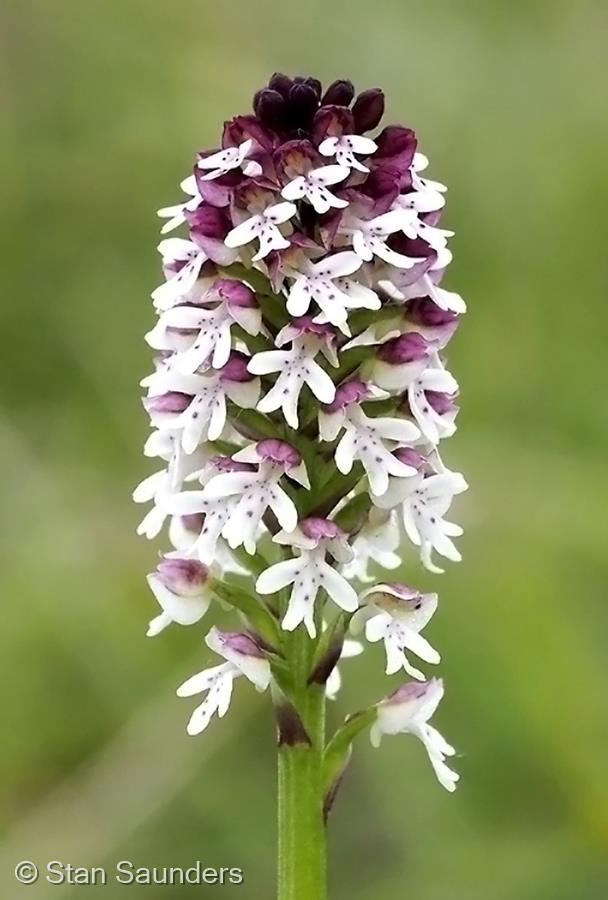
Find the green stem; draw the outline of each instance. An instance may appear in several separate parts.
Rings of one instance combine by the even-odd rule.
[[[315,644],[301,626],[290,638],[289,656],[295,676],[293,696],[288,699],[290,714],[299,725],[293,730],[279,731],[278,774],[278,900],[326,900],[326,837],[323,816],[324,781],[323,766],[325,735],[325,709],[326,703],[324,686],[307,684]]]

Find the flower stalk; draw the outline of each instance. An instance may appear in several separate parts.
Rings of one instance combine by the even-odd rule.
[[[158,321],[145,338],[156,354],[154,371],[142,380],[152,430],[143,452],[160,464],[134,491],[135,502],[152,504],[137,531],[153,540],[166,528],[172,548],[147,579],[161,610],[148,625],[151,638],[172,625],[195,626],[211,608],[222,621],[204,637],[215,662],[182,683],[178,696],[199,698],[186,728],[194,736],[227,713],[237,679],[273,696],[278,733],[278,900],[323,900],[326,896],[326,826],[358,737],[367,730],[375,747],[386,734],[409,733],[421,740],[440,785],[453,792],[458,776],[445,762],[455,751],[429,722],[443,695],[443,681],[427,676],[426,667],[439,665],[440,655],[424,633],[438,607],[438,597],[385,575],[402,564],[401,547],[407,537],[427,571],[441,573],[436,557],[458,562],[461,556],[453,540],[463,529],[446,518],[453,499],[467,488],[462,475],[447,468],[437,448],[456,431],[458,384],[446,365],[445,351],[466,309],[461,296],[440,286],[451,257],[448,231],[440,226],[446,187],[425,177],[428,163],[411,128],[391,125],[379,129],[385,97],[378,88],[356,94],[351,82],[342,78],[323,90],[319,80],[275,74],[254,97],[253,112],[225,122],[219,146],[199,153],[190,175],[181,184],[187,198],[159,211],[165,236],[181,228],[183,237],[164,237],[159,246],[165,281],[151,293]],[[386,674],[400,679],[384,699],[371,698],[328,737],[325,714],[340,689],[342,661],[364,651],[359,635],[382,650]]]
[[[324,686],[307,684],[314,647],[314,643],[301,628],[290,637],[295,685],[291,703],[284,699],[277,704],[278,736],[278,900],[323,900],[326,896],[326,834],[323,809],[323,762],[325,743],[325,715],[326,699]]]

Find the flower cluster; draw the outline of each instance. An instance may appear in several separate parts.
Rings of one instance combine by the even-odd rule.
[[[339,688],[338,658],[358,653],[361,646],[345,636],[360,627],[367,641],[384,643],[387,674],[404,671],[413,678],[370,709],[371,737],[376,745],[384,733],[413,732],[424,744],[441,784],[453,791],[457,777],[444,762],[454,751],[428,722],[443,694],[442,683],[414,667],[408,653],[433,666],[440,656],[421,633],[437,608],[437,597],[401,583],[376,581],[374,563],[391,570],[400,566],[399,547],[407,536],[428,571],[442,572],[437,559],[460,560],[454,540],[463,531],[447,517],[453,498],[467,488],[464,478],[444,465],[437,446],[456,431],[458,384],[445,365],[444,352],[466,307],[461,297],[439,285],[452,256],[447,243],[452,233],[439,225],[447,188],[425,176],[428,163],[411,128],[391,124],[378,130],[384,110],[384,93],[372,88],[357,95],[349,80],[337,80],[323,92],[319,80],[275,74],[254,97],[252,113],[226,121],[218,148],[201,151],[183,185],[185,200],[159,211],[164,235],[182,227],[184,235],[165,237],[159,246],[165,281],[151,293],[158,320],[146,339],[157,353],[154,371],[142,381],[152,429],[144,453],[161,460],[161,467],[135,490],[135,501],[153,503],[138,530],[153,539],[167,522],[172,548],[148,580],[162,611],[149,625],[153,636],[173,622],[186,625],[199,621],[215,597],[237,608],[245,623],[242,632],[211,630],[206,643],[224,661],[183,683],[179,695],[206,694],[187,726],[195,734],[227,710],[235,677],[242,675],[263,691],[289,661],[287,638],[299,628],[321,647],[329,631],[340,646],[331,663],[321,667],[329,697]]]

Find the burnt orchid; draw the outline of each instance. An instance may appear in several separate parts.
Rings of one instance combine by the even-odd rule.
[[[164,237],[159,246],[165,281],[151,294],[158,319],[146,339],[157,354],[154,371],[142,381],[152,429],[144,454],[160,459],[160,467],[135,490],[134,500],[151,504],[138,530],[152,539],[166,526],[172,547],[147,579],[161,611],[148,624],[151,637],[173,624],[196,625],[213,606],[225,630],[213,626],[204,640],[217,661],[180,685],[178,696],[198,698],[186,730],[195,735],[227,712],[236,678],[271,696],[276,711],[279,765],[279,900],[322,900],[326,895],[325,826],[357,737],[366,728],[375,747],[384,735],[413,734],[423,743],[440,785],[452,792],[459,777],[445,762],[455,751],[429,722],[443,695],[443,683],[420,670],[440,663],[439,653],[422,633],[438,608],[438,596],[380,575],[401,565],[400,546],[407,538],[427,571],[442,572],[437,559],[460,560],[454,540],[463,531],[446,516],[455,496],[467,488],[464,478],[444,465],[437,445],[456,430],[458,384],[445,365],[444,352],[466,307],[460,295],[439,286],[451,258],[447,242],[452,233],[439,225],[446,187],[425,177],[428,163],[411,128],[391,125],[380,128],[385,102],[381,89],[356,93],[349,80],[337,80],[324,93],[319,80],[275,74],[253,99],[253,112],[226,121],[219,146],[200,152],[182,186],[186,199],[159,211],[164,236],[181,227],[183,236]],[[329,739],[326,735],[326,702],[340,690],[342,662],[376,643],[383,647],[386,675],[406,674],[413,680],[393,685],[385,698],[348,717]]]

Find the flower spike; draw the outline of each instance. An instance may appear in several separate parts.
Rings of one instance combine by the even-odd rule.
[[[428,675],[441,660],[430,633],[439,597],[399,580],[398,568],[420,562],[430,573],[440,573],[437,558],[459,562],[461,529],[449,510],[467,486],[464,477],[444,464],[438,447],[456,432],[460,388],[446,361],[446,351],[467,308],[462,296],[442,285],[452,257],[445,223],[446,186],[426,176],[429,164],[411,127],[381,124],[386,100],[379,87],[358,91],[349,79],[339,78],[325,88],[316,77],[276,73],[253,94],[252,110],[227,120],[214,148],[199,150],[181,186],[185,199],[160,210],[162,282],[151,294],[156,321],[145,337],[155,354],[153,371],[142,379],[143,405],[152,427],[143,455],[158,460],[155,470],[134,491],[134,501],[150,505],[137,531],[152,540],[166,528],[171,547],[147,579],[161,611],[150,622],[148,635],[158,635],[173,623],[196,626],[212,604],[221,626],[212,628],[205,643],[221,660],[182,683],[179,696],[203,695],[188,724],[188,734],[199,734],[228,711],[235,679],[245,677],[260,693],[269,690],[276,709],[282,790],[303,789],[303,795],[280,804],[294,819],[278,826],[295,858],[281,868],[281,896],[326,896],[312,861],[297,862],[298,821],[309,827],[330,812],[356,736],[367,728],[376,746],[386,734],[410,733],[423,743],[440,784],[452,792],[459,777],[445,762],[455,751],[429,722],[443,695],[443,682]],[[413,678],[375,705],[349,716],[326,745],[324,735],[325,704],[339,692],[342,660],[360,655],[369,644],[380,644],[387,676],[405,672]]]

